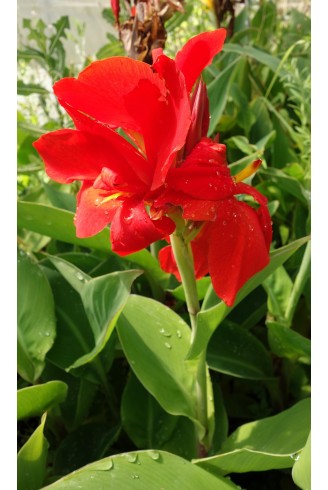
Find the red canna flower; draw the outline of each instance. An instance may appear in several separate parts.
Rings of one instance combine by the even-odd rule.
[[[191,243],[197,280],[209,272],[215,292],[229,306],[233,305],[237,292],[253,275],[269,264],[269,252],[272,235],[271,219],[267,207],[267,199],[254,188],[240,181],[255,172],[261,161],[256,161],[235,177],[231,177],[225,158],[225,145],[214,143],[204,137],[179,168],[170,170],[167,178],[168,186],[166,193],[155,201],[155,205],[163,206],[165,202],[174,206],[179,204],[182,209],[182,216],[187,222],[184,239]],[[173,274],[181,281],[171,246],[170,245],[160,250],[159,258],[162,269]],[[233,196],[248,195],[260,206],[256,208]],[[207,164],[197,156],[208,152]]]
[[[76,129],[62,129],[44,135],[33,144],[45,162],[46,171],[51,178],[62,183],[70,183],[76,180],[83,182],[77,197],[77,208],[75,220],[77,236],[84,237],[96,234],[111,222],[111,238],[113,250],[122,256],[142,249],[151,243],[171,234],[175,228],[175,223],[168,217],[158,213],[155,220],[149,216],[147,210],[161,190],[169,169],[175,164],[178,152],[184,147],[191,123],[192,115],[190,101],[190,91],[201,72],[221,49],[225,38],[225,29],[220,29],[194,37],[185,45],[173,60],[164,55],[161,49],[156,49],[153,66],[121,56],[94,62],[81,72],[77,78],[65,78],[54,84],[54,90],[59,102],[72,118]],[[133,144],[117,133],[118,128],[122,129]]]

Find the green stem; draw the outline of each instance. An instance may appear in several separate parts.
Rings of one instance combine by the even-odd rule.
[[[176,233],[170,237],[174,255],[181,278],[185,294],[186,302],[191,324],[191,345],[196,334],[197,324],[197,315],[200,310],[200,306],[197,293],[196,280],[194,270],[194,265],[191,247],[190,243],[186,242],[182,234]],[[205,435],[200,442],[199,447],[200,456],[204,454],[203,444],[202,443],[206,437],[208,430],[207,401],[206,357],[206,350],[204,350],[197,360],[197,367],[195,384],[196,398],[196,409],[197,419],[205,429]]]
[[[194,272],[194,266],[190,242],[186,243],[182,235],[172,234],[171,237],[171,244],[182,282],[185,294],[187,307],[190,317],[192,332],[192,338],[194,335],[196,330],[197,314],[200,310],[200,307],[197,293],[196,280]]]

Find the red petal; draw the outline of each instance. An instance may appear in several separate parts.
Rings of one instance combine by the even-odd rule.
[[[75,130],[64,129],[49,133],[44,135],[33,144],[41,156],[45,163],[47,174],[53,179],[62,183],[70,183],[75,180],[92,180],[96,179],[104,167],[110,167],[112,171],[118,174],[122,182],[130,183],[136,188],[146,188],[145,184],[139,180],[130,165],[137,165],[140,161],[131,145],[121,147],[120,142],[114,137],[114,145],[110,138],[104,138],[93,133]],[[118,140],[122,140],[117,134]],[[140,155],[143,164],[144,160]]]
[[[215,55],[221,51],[226,35],[226,30],[222,28],[211,32],[205,32],[194,37],[189,40],[177,54],[175,60],[178,67],[181,70],[185,77],[187,90],[190,92],[194,84],[204,68],[211,63]]]
[[[120,156],[120,161],[131,167],[131,169],[144,183],[149,184],[152,178],[153,171],[147,160],[125,139],[107,125],[103,124],[98,121],[75,109],[62,101],[61,105],[64,107],[72,119],[77,129],[89,132],[105,138]]]
[[[267,198],[262,194],[255,188],[243,183],[238,183],[236,186],[237,193],[246,194],[250,195],[260,204],[260,208],[257,211],[258,217],[260,221],[268,250],[269,252],[272,239],[272,224],[271,217],[267,205]]]
[[[183,76],[177,72],[174,62],[161,55],[156,65],[159,74],[147,64],[127,58],[115,57],[93,63],[80,74],[77,80],[73,78],[65,78],[55,84],[54,90],[60,102],[66,109],[70,106],[76,111],[87,114],[99,122],[139,133],[143,136],[148,159],[153,172],[156,168],[153,188],[160,187],[177,151],[183,146],[190,122],[190,108],[189,101],[185,88]]]
[[[173,168],[168,175],[166,181],[169,189],[179,194],[182,192],[186,195],[196,199],[216,201],[230,197],[235,194],[235,184],[231,177],[222,175],[214,167],[198,166],[191,166],[187,168],[183,167],[177,168]]]
[[[266,243],[262,228],[257,212],[247,204],[232,198],[223,202],[219,203],[217,221],[207,224],[209,249],[208,258],[209,269],[214,289],[219,297],[229,306],[233,305],[237,292],[252,276],[264,268],[270,262]]]
[[[165,80],[165,84],[168,90],[165,107],[162,107],[161,112],[155,116],[155,125],[156,131],[160,131],[160,135],[149,135],[148,142],[148,146],[146,143],[147,156],[152,155],[152,159],[157,161],[153,182],[152,189],[153,190],[161,186],[165,179],[167,173],[177,153],[185,143],[191,120],[191,114],[189,97],[186,91],[184,79],[182,75],[177,69],[175,62],[166,56],[161,54],[153,65],[153,69]]]
[[[181,277],[178,270],[173,253],[173,251],[171,245],[170,245],[163,248],[159,251],[158,257],[160,265],[160,266],[165,272],[173,274],[177,279],[177,280],[181,282]]]
[[[115,215],[111,225],[111,238],[113,251],[123,256],[130,254],[143,249],[152,243],[169,235],[174,231],[175,225],[173,221],[166,217],[155,221],[151,220],[146,211],[143,203],[134,199],[126,199]]]
[[[192,242],[192,248],[194,264],[195,274],[197,280],[203,277],[208,273],[207,256],[206,249],[207,251],[207,238],[205,233],[204,239],[200,236]],[[164,271],[173,274],[181,283],[181,277],[176,263],[171,245],[169,245],[161,249],[158,256],[159,262],[161,267]]]
[[[62,129],[41,136],[33,145],[37,150],[45,163],[47,174],[54,180],[63,183],[70,183],[76,180],[92,180],[96,178],[101,171],[102,167],[108,162],[109,146],[107,142],[103,139],[94,135],[70,129]]]
[[[81,238],[92,236],[98,233],[111,222],[118,208],[122,203],[118,200],[111,200],[101,204],[101,202],[104,198],[103,191],[98,189],[94,189],[91,182],[84,182],[77,196],[77,209],[75,221],[76,231],[77,236]]]
[[[114,127],[126,127],[142,133],[143,125],[148,125],[146,116],[153,112],[153,104],[157,108],[159,98],[166,95],[165,84],[149,65],[126,57],[112,57],[107,59],[93,62],[79,74],[78,78],[65,78],[57,82],[54,86],[54,91],[60,101],[64,101],[73,107],[104,123],[109,124]],[[143,99],[137,96],[139,91],[144,95]]]

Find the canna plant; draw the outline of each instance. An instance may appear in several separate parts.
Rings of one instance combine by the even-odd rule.
[[[248,317],[236,319],[245,309],[243,300],[251,298],[249,305],[262,301],[262,283],[270,298],[269,313],[276,314],[276,298],[287,292],[295,303],[285,301],[286,319],[267,317],[270,347],[275,355],[309,364],[309,346],[306,339],[289,328],[308,273],[308,245],[293,289],[281,267],[308,240],[307,236],[273,250],[272,205],[251,182],[263,163],[258,155],[242,164],[227,163],[227,148],[210,119],[211,100],[201,73],[216,72],[212,61],[221,57],[227,30],[221,28],[190,38],[173,59],[165,55],[162,48],[151,48],[151,59],[116,56],[91,63],[76,78],[67,77],[55,82],[54,89],[58,102],[72,120],[68,128],[46,128],[32,145],[44,162],[46,174],[59,186],[51,189],[71,189],[72,194],[49,191],[60,207],[25,201],[19,203],[20,226],[58,240],[33,255],[19,251],[19,281],[28,287],[19,298],[19,374],[25,383],[19,391],[19,419],[24,420],[42,415],[41,423],[20,450],[18,458],[19,488],[86,488],[147,488],[238,489],[239,474],[293,468],[293,480],[305,489],[304,467],[308,472],[309,436],[309,400],[303,395],[287,406],[281,403],[272,361],[266,347],[242,325],[263,314],[263,304]],[[231,424],[229,437],[222,391],[229,392],[224,379],[215,377],[216,371],[264,384],[275,410],[249,417],[251,423]],[[242,412],[243,392],[242,384],[238,412]],[[36,334],[33,326],[41,324],[45,328]],[[75,206],[71,199],[79,182]],[[34,302],[42,302],[43,309],[32,308]],[[63,247],[66,243],[75,244],[73,249]]]

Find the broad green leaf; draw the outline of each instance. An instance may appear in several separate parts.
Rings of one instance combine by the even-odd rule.
[[[215,474],[242,473],[252,471],[266,471],[271,469],[286,468],[292,467],[294,463],[294,455],[303,449],[306,443],[310,428],[310,399],[304,399],[288,409],[276,415],[242,425],[224,442],[222,449],[218,455],[196,461],[197,465]]]
[[[254,336],[242,327],[233,323],[224,323],[216,330],[209,343],[207,353],[207,361],[210,368],[216,371],[242,378],[258,380],[273,377],[272,365],[270,355],[261,342]]]
[[[189,461],[197,455],[198,455],[198,443],[197,434],[195,430],[195,426],[191,420],[185,417],[177,417],[177,424],[175,429],[169,440],[159,449],[169,452],[187,459]]]
[[[305,206],[309,206],[309,201],[310,197],[308,192],[304,189],[299,181],[290,176],[286,174],[283,170],[271,167],[266,169],[260,169],[259,173],[266,177],[270,182],[270,183],[278,185],[280,189],[296,198]]]
[[[262,284],[264,288],[268,295],[268,312],[276,319],[283,319],[289,302],[289,298],[292,290],[293,284],[292,280],[283,266],[281,266],[274,271]]]
[[[307,441],[303,449],[300,454],[295,456],[296,461],[295,462],[292,471],[292,476],[293,480],[297,486],[303,490],[311,490],[311,432],[308,437]]]
[[[215,416],[215,427],[210,454],[214,454],[220,450],[223,443],[226,439],[228,435],[228,418],[226,409],[224,403],[223,395],[219,383],[213,381],[213,394],[215,410],[214,412]]]
[[[274,354],[280,357],[289,359],[293,361],[298,361],[309,365],[311,362],[311,344],[310,340],[293,330],[285,326],[273,321],[267,321],[268,333],[268,339],[270,348]]]
[[[53,186],[49,184],[43,183],[43,187],[46,194],[50,201],[54,206],[68,211],[75,212],[76,204],[76,197],[72,194],[66,193],[59,190]]]
[[[20,201],[17,203],[18,219],[18,226],[64,242],[92,248],[110,253],[109,230],[108,227],[95,236],[83,239],[76,237],[76,230],[74,224],[74,213],[61,209],[42,204]]]
[[[112,427],[107,424],[98,422],[85,423],[68,434],[61,442],[55,454],[54,463],[54,473],[59,476],[65,475],[79,468],[102,458],[107,454],[109,449],[116,441],[122,428],[118,425]]]
[[[42,490],[99,490],[104,487],[108,490],[133,490],[137,488],[141,490],[161,489],[178,490],[235,490],[239,488],[229,480],[222,477],[216,477],[186,460],[167,452],[154,450],[148,450],[125,453],[109,457],[91,464],[64,477]]]
[[[123,428],[138,449],[143,449],[148,448],[161,449],[165,443],[169,440],[175,430],[178,421],[178,417],[171,415],[164,410],[155,399],[143,386],[132,372],[125,386],[121,403],[121,417]]]
[[[17,457],[17,490],[39,490],[43,485],[46,472],[46,465],[48,449],[48,443],[43,434],[46,419],[46,415],[44,415],[41,420],[41,424],[34,432],[28,440],[20,450]]]
[[[39,385],[29,387],[18,390],[17,395],[17,419],[19,420],[30,417],[41,415],[55,405],[61,402],[66,398],[67,392],[67,385],[61,381],[50,381],[50,382]]]
[[[111,250],[109,236],[109,230],[107,227],[95,236],[81,239],[76,236],[76,232],[74,224],[74,213],[42,204],[19,201],[17,205],[18,217],[18,226],[37,233],[65,242],[91,248],[108,253],[113,253]],[[146,271],[153,280],[164,284],[168,275],[161,270],[156,259],[146,250],[143,250],[121,258],[137,265]]]
[[[195,409],[194,387],[195,369],[184,361],[189,347],[190,339],[190,328],[179,316],[166,306],[149,298],[131,295],[117,322],[117,329],[123,350],[133,371],[144,386],[156,399],[165,410],[174,415],[183,415],[194,421],[197,420]]]
[[[115,326],[117,319],[121,312],[129,296],[132,283],[142,272],[136,270],[116,272],[95,278],[91,278],[72,264],[64,260],[57,257],[51,257],[51,261],[70,284],[80,295],[87,316],[93,333],[95,345],[93,349],[88,353],[76,360],[70,368],[76,368],[93,360],[101,351],[105,346],[111,335]]]
[[[204,278],[197,280],[196,283],[198,299],[201,300],[205,297],[206,292],[208,288],[211,283],[211,281],[210,277],[204,277]],[[176,298],[180,300],[185,301],[185,296],[184,289],[182,285],[181,285],[174,289],[168,289],[167,291],[173,295]]]
[[[18,322],[18,351],[17,355],[18,369],[19,374],[26,380],[33,384],[39,377],[43,371],[45,356],[52,346],[56,335],[56,325],[53,296],[50,286],[46,277],[39,265],[30,257],[22,251],[18,251],[18,272],[17,276],[18,294],[17,302]]]
[[[60,411],[63,423],[67,431],[68,432],[73,430],[85,422],[93,406],[96,393],[99,389],[99,385],[89,382],[86,376],[78,377],[71,374],[58,367],[51,362],[48,362],[42,375],[42,379],[46,381],[56,379],[61,381],[68,386],[67,395],[65,399],[60,406]]]
[[[295,251],[309,240],[309,237],[304,237],[270,253],[271,259],[269,265],[250,279],[241,289],[238,293],[233,307],[229,307],[217,297],[212,287],[210,287],[202,305],[202,310],[197,317],[197,328],[195,338],[188,355],[188,359],[194,359],[205,349],[212,335],[217,327],[222,321],[238,304],[243,299],[252,291],[257,287],[279,267],[288,259],[292,256]]]

